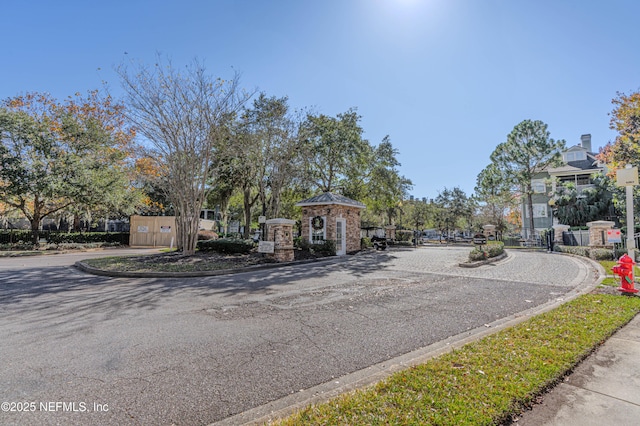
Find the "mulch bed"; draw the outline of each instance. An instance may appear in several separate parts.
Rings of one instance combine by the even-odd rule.
[[[149,255],[137,257],[136,261],[143,265],[156,265],[160,264],[180,266],[192,266],[195,270],[204,269],[210,269],[211,264],[216,264],[215,269],[225,269],[236,268],[261,264],[274,263],[274,259],[268,257],[262,253],[253,252],[248,254],[222,254],[214,252],[196,252],[194,255],[186,256],[179,253],[167,253],[155,255]],[[324,257],[307,251],[294,250],[295,260],[304,260]]]

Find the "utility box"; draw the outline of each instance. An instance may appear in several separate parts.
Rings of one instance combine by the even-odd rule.
[[[130,217],[130,239],[129,243],[130,247],[170,247],[173,241],[175,245],[176,237],[176,225],[174,216],[144,216],[134,215]]]

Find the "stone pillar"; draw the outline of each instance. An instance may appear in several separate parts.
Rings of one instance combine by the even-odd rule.
[[[563,242],[563,232],[568,232],[569,228],[571,227],[567,225],[558,224],[551,226],[554,230],[554,243],[562,244]]]
[[[487,240],[495,240],[496,238],[496,234],[495,230],[496,226],[494,225],[488,224],[483,226],[483,233],[487,238]]]
[[[393,225],[388,225],[390,226],[385,226],[385,238],[389,240],[395,240],[396,232],[396,227]]]
[[[270,219],[265,222],[268,228],[266,241],[274,241],[274,254],[267,254],[268,257],[273,257],[277,262],[294,261],[293,226],[297,223],[293,220],[279,218],[275,219]]]
[[[587,225],[589,228],[589,247],[613,247],[613,243],[607,243],[607,231],[614,227],[615,223],[610,221],[595,221],[587,223]]]

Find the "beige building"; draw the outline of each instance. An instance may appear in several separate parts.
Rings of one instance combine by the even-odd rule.
[[[134,215],[130,217],[130,247],[168,247],[175,245],[176,237],[175,216],[144,216]]]

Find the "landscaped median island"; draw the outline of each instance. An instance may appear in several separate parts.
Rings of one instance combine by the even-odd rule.
[[[500,241],[492,241],[484,245],[477,246],[470,252],[469,257],[469,261],[480,261],[496,257],[502,255],[504,252],[504,243]]]
[[[184,255],[178,251],[148,255],[96,258],[81,261],[88,266],[103,271],[121,273],[160,273],[164,272],[177,273],[182,273],[230,270],[231,271],[253,266],[277,263],[275,259],[256,252],[253,243],[247,240],[228,239],[198,241],[198,251],[193,255]],[[302,242],[296,243],[297,248],[294,252],[295,260],[305,260],[328,257],[335,254],[335,245],[330,243],[319,245],[313,250],[309,244]]]
[[[640,312],[640,298],[606,294],[587,294],[559,307],[419,365],[394,374],[387,379],[371,387],[341,396],[326,403],[310,406],[291,416],[275,423],[279,425],[431,424],[436,425],[490,425],[508,423],[526,408],[534,404],[537,397],[555,384],[606,339]]]
[[[216,253],[197,253],[191,256],[184,256],[176,252],[150,255],[118,257],[110,257],[82,260],[86,265],[100,270],[113,272],[183,272],[217,271],[228,269],[237,269],[267,263],[273,263],[274,261],[257,253],[246,255],[228,255]]]

